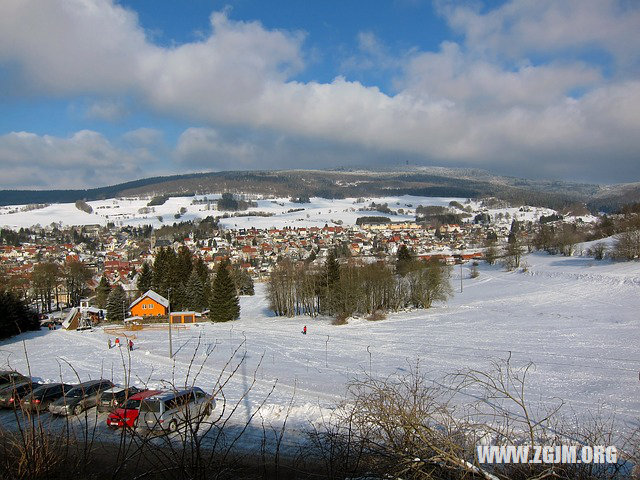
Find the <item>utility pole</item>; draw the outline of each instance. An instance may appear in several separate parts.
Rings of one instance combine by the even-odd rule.
[[[328,367],[328,343],[330,338],[328,334],[327,336],[327,339],[325,343],[325,366]]]
[[[170,298],[171,288],[168,288],[168,308],[169,336],[169,356],[170,360],[173,356],[172,349],[172,334],[171,315],[171,311]]]

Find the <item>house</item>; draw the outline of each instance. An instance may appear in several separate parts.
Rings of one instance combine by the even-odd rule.
[[[169,307],[169,301],[165,298],[152,290],[149,290],[134,301],[129,308],[132,316],[139,316],[143,317],[148,316],[162,316],[167,314]]]

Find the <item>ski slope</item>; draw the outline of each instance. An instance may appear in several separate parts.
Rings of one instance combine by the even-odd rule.
[[[454,269],[452,283],[456,292],[449,302],[427,310],[415,310],[388,315],[387,319],[375,322],[352,318],[347,325],[333,326],[328,318],[276,318],[269,312],[264,285],[257,285],[255,296],[241,298],[241,319],[227,324],[203,324],[173,332],[174,362],[168,358],[168,331],[136,331],[134,352],[107,347],[107,336],[101,328],[84,332],[50,331],[30,332],[0,343],[0,366],[26,371],[25,348],[33,377],[40,379],[73,381],[104,377],[123,383],[130,366],[130,382],[139,386],[160,386],[169,381],[183,385],[187,377],[203,388],[213,388],[226,363],[227,372],[237,368],[223,392],[230,403],[240,401],[238,422],[250,418],[262,402],[266,402],[254,421],[263,418],[276,424],[284,418],[286,407],[291,403],[289,426],[303,427],[317,421],[343,399],[347,382],[366,372],[378,377],[406,371],[419,360],[422,371],[437,384],[448,385],[448,374],[471,368],[489,370],[493,361],[510,357],[513,365],[536,364],[530,379],[528,397],[534,406],[554,405],[558,398],[565,400],[564,414],[585,417],[590,413],[614,415],[619,429],[627,430],[640,419],[639,373],[640,369],[640,270],[637,263],[597,262],[585,257],[561,257],[538,253],[525,256],[530,272],[506,272],[497,267],[480,265],[480,277],[470,279],[466,265],[463,270],[463,290],[460,294],[459,266]],[[309,330],[306,336],[300,333],[305,324]],[[255,386],[243,397],[255,377]],[[472,402],[474,392],[468,392]]]

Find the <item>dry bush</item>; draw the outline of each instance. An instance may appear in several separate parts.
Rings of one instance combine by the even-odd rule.
[[[387,315],[385,311],[379,309],[377,310],[376,310],[366,317],[367,320],[372,321],[378,321],[383,320],[387,318]]]
[[[327,419],[321,427],[313,430],[310,435],[312,441],[324,462],[327,477],[332,478],[361,475],[365,472],[372,477],[414,479],[439,478],[488,478],[481,469],[471,463],[474,444],[467,441],[464,431],[465,424],[456,418],[449,403],[450,397],[446,391],[432,386],[415,365],[408,374],[381,379],[368,376],[349,385],[347,401],[337,410],[333,418]]]
[[[490,371],[469,370],[452,375],[450,386],[438,386],[424,377],[416,365],[407,374],[380,379],[369,376],[351,383],[347,400],[335,411],[333,416],[311,430],[309,434],[314,451],[324,463],[326,478],[366,477],[371,478],[436,479],[521,479],[608,480],[628,478],[630,467],[624,460],[637,465],[640,430],[624,438],[621,446],[614,420],[597,414],[587,421],[583,418],[568,421],[559,414],[563,403],[560,398],[540,407],[528,403],[527,380],[535,365],[514,366],[507,360],[496,362]],[[478,463],[476,445],[617,445],[622,461],[615,465],[565,464],[509,464],[483,465]]]
[[[587,255],[592,257],[596,260],[603,260],[607,253],[607,245],[602,242],[598,242],[587,250]]]
[[[348,315],[345,313],[339,313],[333,319],[331,323],[333,325],[346,325],[348,322]]]

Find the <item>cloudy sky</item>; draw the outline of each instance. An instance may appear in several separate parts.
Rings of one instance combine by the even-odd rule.
[[[431,165],[481,168],[504,175],[599,182],[640,182],[640,2],[633,0],[514,0],[505,2],[401,0],[334,1],[190,0],[1,0],[0,13],[0,188],[73,188],[98,186],[150,176],[198,171],[359,166]]]

